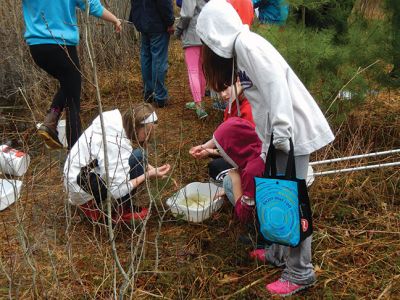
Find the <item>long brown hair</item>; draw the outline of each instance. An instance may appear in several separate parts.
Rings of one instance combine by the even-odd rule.
[[[202,50],[202,54],[203,70],[208,86],[216,92],[220,92],[226,89],[227,87],[232,85],[232,70],[233,58],[225,58],[218,55],[213,52],[207,45],[203,43]],[[236,83],[236,74],[233,78],[233,84]],[[235,75],[236,73],[236,65],[234,68]]]
[[[152,105],[148,103],[139,103],[141,104],[136,104],[131,108],[124,112],[122,116],[123,127],[127,136],[132,142],[137,141],[137,135],[139,129],[146,125],[141,123],[155,111]]]

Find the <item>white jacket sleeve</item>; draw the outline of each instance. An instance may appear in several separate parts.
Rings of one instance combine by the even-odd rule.
[[[274,144],[277,149],[287,152],[289,151],[289,138],[292,137],[294,120],[293,106],[289,89],[286,78],[286,72],[281,65],[266,53],[262,53],[256,49],[248,52],[248,63],[249,67],[248,74],[256,88],[259,90],[262,97],[259,101],[265,101],[260,107],[265,107],[265,112],[260,112],[268,119],[271,130],[274,135]]]

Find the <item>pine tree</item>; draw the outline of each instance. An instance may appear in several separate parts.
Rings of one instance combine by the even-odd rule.
[[[290,3],[294,8],[294,13],[299,23],[301,19],[303,26],[319,29],[329,29],[331,28],[335,30],[335,34],[334,38],[337,43],[346,43],[346,36],[348,29],[348,20],[354,5],[355,0],[318,0],[320,1],[313,0],[309,1],[303,0],[291,0]]]

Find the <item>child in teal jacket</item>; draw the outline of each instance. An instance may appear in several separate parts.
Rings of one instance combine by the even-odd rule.
[[[77,48],[79,41],[79,30],[76,9],[86,10],[86,3],[90,4],[88,10],[90,14],[107,21],[113,23],[117,32],[121,32],[121,22],[110,12],[102,6],[99,0],[23,0],[22,5],[26,31],[24,37],[28,45],[33,59],[38,66],[60,82],[60,86],[54,98],[45,118],[38,131],[38,135],[42,138],[49,149],[56,149],[64,147],[58,138],[57,125],[62,112],[67,108],[66,119],[67,123],[66,130],[69,150],[78,139],[81,133],[80,112],[81,74]]]

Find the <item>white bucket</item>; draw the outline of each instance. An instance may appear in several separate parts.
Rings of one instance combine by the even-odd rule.
[[[30,163],[30,159],[29,155],[21,151],[12,148],[6,145],[0,145],[0,172],[6,174],[17,176],[23,176],[26,172],[28,168]]]
[[[12,204],[19,198],[22,185],[22,181],[16,180],[14,180],[0,179],[0,211],[4,210],[6,208]]]
[[[209,217],[223,205],[223,199],[221,197],[214,199],[217,193],[222,189],[212,183],[207,183],[193,182],[183,188],[167,200],[166,204],[170,207],[173,216],[182,215],[184,219],[196,223],[201,222]],[[192,205],[189,203],[192,198],[199,200],[202,200]]]

